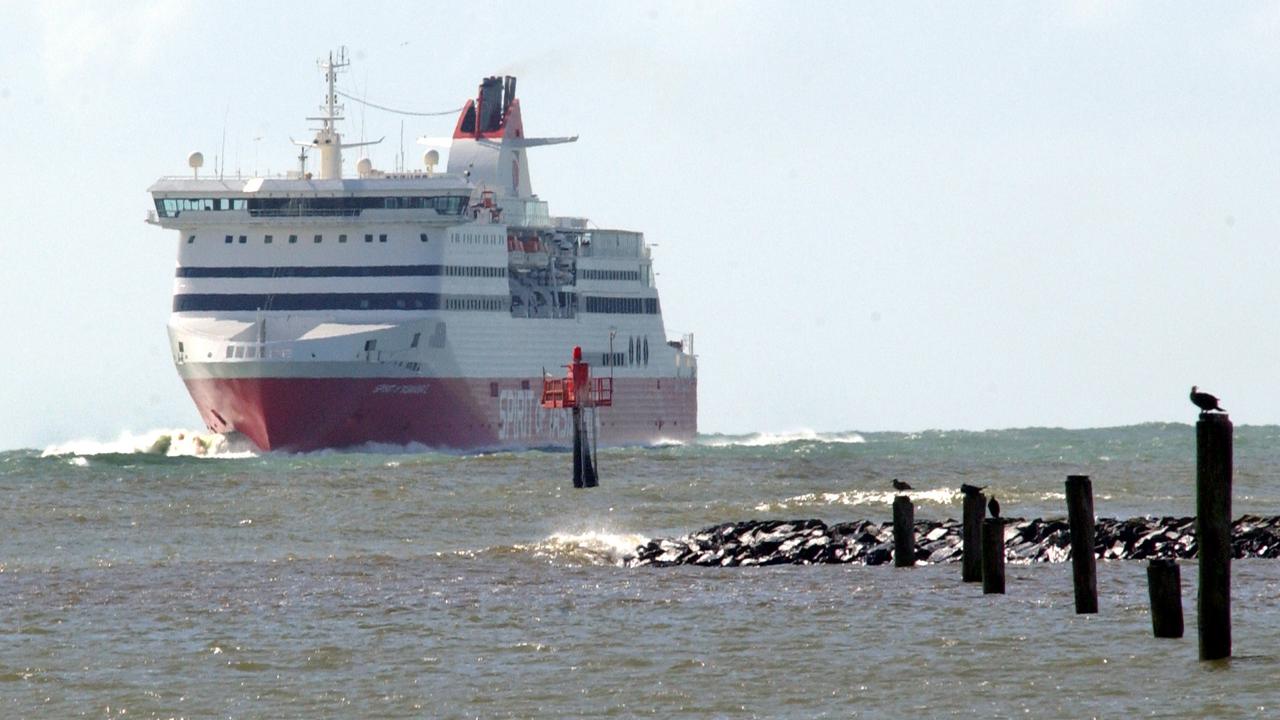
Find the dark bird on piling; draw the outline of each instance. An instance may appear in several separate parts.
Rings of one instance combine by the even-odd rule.
[[[1000,505],[996,498],[993,495],[989,500],[987,504],[988,510],[993,518],[1000,518]]]
[[[1190,396],[1190,400],[1204,412],[1216,411],[1227,412],[1224,408],[1220,407],[1218,398],[1211,394],[1198,391],[1197,386],[1192,385]]]
[[[960,487],[960,491],[967,496],[978,495],[986,486],[975,486],[967,484],[962,484]]]
[[[911,490],[912,486],[907,483],[894,478],[892,481],[892,485],[895,490],[900,491],[904,491]]]

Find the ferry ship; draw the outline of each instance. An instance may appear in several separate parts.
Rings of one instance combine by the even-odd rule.
[[[177,261],[168,336],[176,367],[209,431],[241,434],[262,450],[304,451],[379,443],[463,450],[567,446],[572,440],[568,411],[547,409],[539,402],[544,377],[562,375],[573,347],[580,346],[594,376],[612,376],[613,405],[597,409],[597,442],[607,446],[691,440],[697,433],[697,363],[691,334],[668,340],[648,246],[641,232],[599,227],[585,218],[553,216],[531,187],[528,150],[578,139],[526,137],[514,77],[486,77],[458,114],[444,172],[437,172],[438,152],[426,152],[422,171],[384,171],[363,158],[344,176],[343,150],[373,143],[344,143],[337,124],[342,119],[336,82],[347,56],[340,50],[320,62],[328,87],[313,140],[302,142],[299,169],[278,177],[201,177],[202,154],[189,156],[190,175],[162,178],[149,188],[155,204],[146,221],[177,232]]]

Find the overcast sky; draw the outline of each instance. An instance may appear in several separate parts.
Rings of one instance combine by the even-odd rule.
[[[578,144],[530,151],[534,189],[557,214],[590,216],[598,225],[642,230],[652,244],[669,335],[694,331],[700,360],[700,428],[705,432],[1088,426],[1195,419],[1186,395],[1193,382],[1219,394],[1237,422],[1280,423],[1280,83],[1280,6],[1275,3],[886,3],[204,3],[158,2],[0,5],[1,312],[7,349],[0,357],[0,449],[164,427],[200,428],[199,419],[171,363],[165,336],[177,237],[143,222],[155,178],[184,172],[187,152],[224,155],[227,169],[283,171],[294,166],[289,136],[304,137],[322,92],[315,58],[345,43],[354,61],[344,88],[381,104],[423,111],[458,107],[487,73],[517,74],[527,132],[538,135],[582,134]],[[403,118],[349,105],[346,134],[389,138],[370,155],[381,168],[394,164]],[[449,134],[455,118],[404,119],[409,161],[421,155],[416,136]]]

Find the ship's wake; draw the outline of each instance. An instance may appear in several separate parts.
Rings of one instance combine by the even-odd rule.
[[[84,458],[99,455],[146,455],[160,457],[236,458],[253,457],[257,455],[249,441],[242,437],[180,429],[156,429],[140,433],[122,432],[115,440],[79,439],[48,446],[42,451],[42,457],[61,457]]]

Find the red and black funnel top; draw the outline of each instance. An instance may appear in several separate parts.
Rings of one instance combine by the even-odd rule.
[[[462,111],[454,134],[454,138],[469,137],[501,137],[512,118],[512,107],[515,102],[516,78],[512,76],[491,76],[483,79],[479,87],[477,98],[473,100],[468,100]]]

